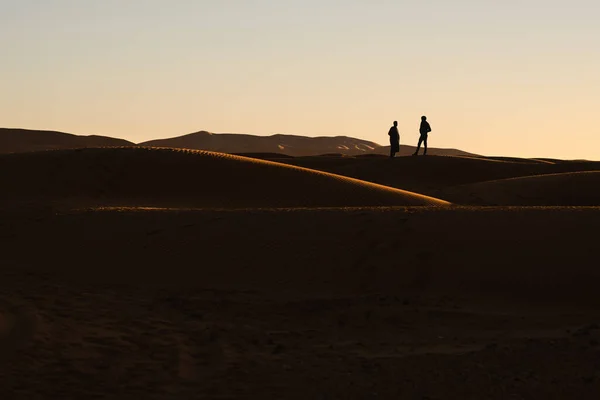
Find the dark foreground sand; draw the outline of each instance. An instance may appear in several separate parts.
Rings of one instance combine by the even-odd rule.
[[[371,398],[444,399],[597,399],[600,393],[600,309],[597,229],[600,223],[599,208],[456,208],[450,207],[209,210],[92,209],[71,211],[39,206],[0,212],[0,399],[68,398],[153,399],[224,398],[360,399]]]
[[[600,399],[600,270],[598,266],[598,228],[600,224],[599,163],[497,158],[426,157],[377,158],[333,157],[286,158],[284,162],[331,173],[215,153],[137,148],[106,148],[0,155],[0,399],[233,399]],[[495,207],[468,207],[455,204],[502,205]],[[553,207],[526,207],[522,205],[557,205]]]

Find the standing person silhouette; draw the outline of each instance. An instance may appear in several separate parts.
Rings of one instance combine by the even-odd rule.
[[[424,150],[423,155],[427,155],[427,144],[428,134],[431,130],[431,128],[429,124],[426,119],[427,119],[426,116],[422,116],[419,130],[420,134],[420,138],[419,139],[417,148],[414,154],[412,155],[417,156],[421,146],[422,142],[424,146]]]
[[[399,152],[399,146],[400,137],[399,132],[397,126],[398,122],[394,121],[392,126],[389,131],[388,134],[390,137],[390,158],[393,158],[397,152]]]

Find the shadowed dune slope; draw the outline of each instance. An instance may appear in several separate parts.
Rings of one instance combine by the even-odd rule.
[[[380,157],[302,157],[290,159],[280,159],[279,162],[307,167],[352,177],[389,186],[417,192],[440,198],[446,194],[445,189],[455,186],[502,179],[568,172],[576,172],[588,170],[600,170],[600,162],[573,162],[565,163],[525,162],[472,157],[426,156],[428,157],[400,157],[392,159]]]
[[[67,150],[3,155],[0,159],[0,185],[8,195],[3,198],[4,202],[13,204],[23,200],[48,201],[69,205],[115,205],[242,208],[247,207],[369,206],[384,205],[448,205],[444,201],[413,193],[323,172],[266,161],[212,152],[132,147]]]
[[[286,160],[280,160],[280,162],[312,168],[352,177],[389,186],[428,193],[434,193],[441,188],[462,184],[543,173],[544,165],[506,162],[469,157],[428,156],[426,157],[400,157],[392,159],[385,157],[346,157],[341,159],[312,157],[305,157]]]
[[[33,151],[61,149],[113,146],[133,146],[134,144],[126,140],[96,135],[85,136],[53,131],[46,131],[0,128],[0,153],[28,152]]]
[[[479,205],[515,205],[538,206],[600,206],[600,171],[576,172],[542,175],[490,181],[451,188],[442,191],[444,198],[451,199],[460,204]]]

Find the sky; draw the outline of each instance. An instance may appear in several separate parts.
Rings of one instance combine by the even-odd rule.
[[[402,144],[416,145],[421,114],[427,116],[432,128],[429,147],[457,148],[484,155],[600,159],[600,124],[596,116],[600,103],[600,1],[589,0],[209,0],[0,0],[0,126],[119,137],[135,142],[181,135],[202,130],[218,133],[291,134],[310,136],[353,136],[386,145],[389,126],[397,119]]]

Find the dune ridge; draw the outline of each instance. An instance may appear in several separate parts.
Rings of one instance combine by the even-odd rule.
[[[468,185],[474,185],[483,182],[514,178],[600,170],[600,162],[584,161],[552,162],[530,162],[526,159],[493,159],[481,157],[428,156],[426,157],[402,157],[391,160],[384,157],[301,157],[286,159],[277,159],[279,162],[307,167],[353,177],[363,180],[420,193],[462,204],[487,205],[494,205],[493,196],[486,197],[486,201],[471,203],[468,197],[461,197],[461,192],[470,190]],[[561,191],[559,183],[555,192]],[[520,205],[516,200],[510,205]],[[561,205],[555,202],[550,205]]]
[[[497,205],[514,206],[518,205],[531,206],[600,206],[600,171],[578,171],[570,172],[535,175],[493,180],[449,188],[441,192],[444,197],[463,204],[476,205]]]
[[[87,149],[51,151],[5,155],[0,158],[0,183],[11,195],[3,200],[32,198],[100,205],[129,205],[148,206],[169,204],[179,206],[204,207],[291,207],[381,205],[413,205],[446,206],[448,202],[419,194],[312,169],[216,152],[137,147]],[[20,171],[16,175],[10,171]]]

